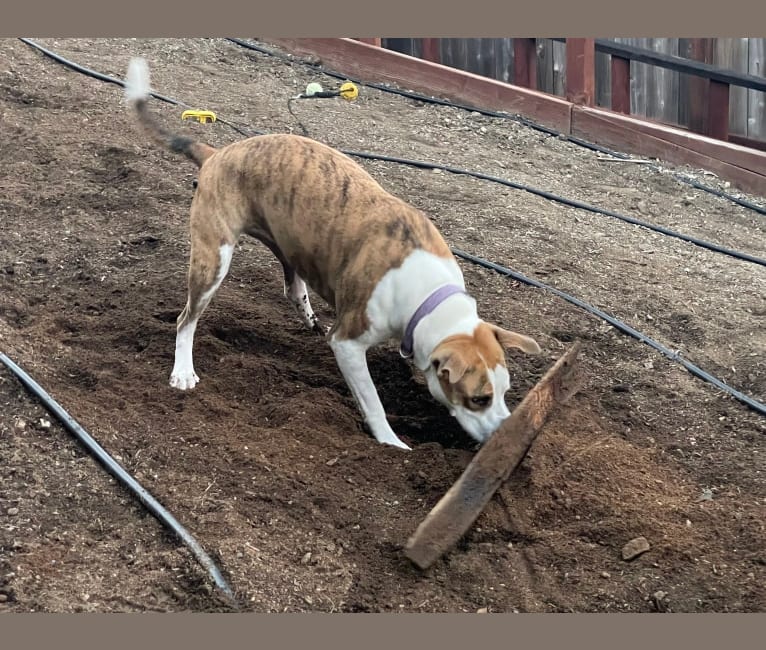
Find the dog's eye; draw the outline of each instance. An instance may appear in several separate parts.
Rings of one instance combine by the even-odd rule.
[[[486,395],[482,396],[475,396],[471,398],[471,403],[475,405],[480,407],[484,407],[488,405],[491,400],[491,396]]]

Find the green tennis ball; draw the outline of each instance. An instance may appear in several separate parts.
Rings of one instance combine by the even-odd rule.
[[[323,87],[318,82],[312,82],[307,85],[305,93],[308,96],[312,96],[317,93],[323,91]]]

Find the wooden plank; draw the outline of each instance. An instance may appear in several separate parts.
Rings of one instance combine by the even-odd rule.
[[[513,83],[517,86],[533,89],[538,88],[538,83],[536,39],[524,38],[513,38],[514,56],[514,76]]]
[[[422,38],[421,43],[422,59],[429,61],[439,63],[441,58],[440,55],[440,45],[439,43],[440,39],[436,38]]]
[[[748,61],[749,39],[745,38],[718,38],[714,44],[712,62],[717,66],[737,72],[748,73]],[[729,131],[746,137],[748,129],[748,90],[741,87],[734,86],[730,88],[729,105]],[[709,97],[704,96],[697,99],[705,108],[709,103]],[[709,133],[709,127],[706,123],[701,133]]]
[[[454,67],[464,71],[468,71],[468,54],[466,40],[463,38],[451,39],[454,51]]]
[[[554,69],[554,62],[553,41],[550,39],[539,39],[537,46],[537,89],[543,92],[555,94]]]
[[[612,104],[612,100],[611,96],[612,92],[611,79],[612,74],[611,69],[611,56],[596,51],[595,60],[596,90],[595,106],[610,108]],[[628,95],[628,106],[629,104],[629,93]]]
[[[553,93],[559,96],[564,97],[566,93],[566,44],[552,40],[553,86]]]
[[[709,89],[708,120],[707,135],[724,141],[728,139],[729,121],[729,85],[712,80],[711,79]]]
[[[513,44],[513,39],[509,38],[498,38],[496,48],[496,65],[494,78],[506,83],[511,83],[512,81],[514,59]]]
[[[382,40],[382,47],[404,54],[415,57],[413,39],[409,38],[386,38]]]
[[[478,73],[489,78],[494,78],[495,46],[495,40],[490,38],[482,38],[477,40],[479,41],[479,66]]]
[[[630,93],[630,61],[617,56],[611,56],[611,109],[616,112],[627,114],[631,114]]]
[[[575,104],[593,105],[595,97],[595,38],[566,38],[566,98]]]
[[[454,39],[448,38],[442,38],[440,41],[440,64],[451,67],[455,67],[454,62],[452,43]]]
[[[658,92],[649,98],[649,106],[651,112],[659,121],[679,125],[679,85],[680,81],[678,72],[661,68],[655,68],[654,72],[657,80]],[[654,40],[656,51],[677,56],[679,43],[679,38],[659,38]]]
[[[747,127],[746,136],[766,142],[766,92],[748,90]],[[749,38],[748,73],[755,76],[766,77],[766,38]]]
[[[735,134],[730,133],[727,141],[747,147],[764,151],[766,151],[766,140],[757,140],[743,136],[739,136]]]
[[[538,82],[537,89],[561,97],[565,97],[566,45],[553,39],[537,39],[537,78]]]
[[[708,129],[707,121],[708,115],[707,107],[709,103],[709,80],[692,75],[682,74],[679,79],[679,124],[697,133],[706,133]],[[689,59],[712,64],[716,38],[691,38],[689,39],[679,39],[679,54]]]
[[[380,47],[381,45],[381,38],[359,38],[355,40],[357,40],[360,42],[366,43],[373,46]]]
[[[617,149],[648,157],[654,157],[677,164],[687,164],[712,171],[741,189],[766,197],[766,153],[647,121],[601,109],[586,107],[572,107],[572,135]]]
[[[757,173],[766,176],[766,157],[759,151],[714,139],[707,136],[693,133],[689,131],[632,116],[623,115],[602,109],[592,108],[586,113],[597,119],[602,119],[635,131],[642,131],[654,137],[718,159],[722,161]],[[584,110],[581,115],[585,114]]]
[[[497,489],[520,463],[540,430],[556,406],[566,403],[582,385],[583,381],[577,370],[577,355],[581,346],[578,341],[569,349],[531,390],[474,457],[464,472],[421,523],[405,545],[405,555],[422,570],[428,568],[458,541],[478,517]]]
[[[263,38],[298,54],[313,54],[322,60],[323,64],[363,81],[392,83],[407,89],[447,98],[465,104],[529,116],[552,128],[567,134],[570,129],[570,103],[550,95],[508,84],[394,52],[360,43],[352,39],[305,39]]]
[[[629,113],[639,116],[647,117],[647,98],[649,90],[648,76],[650,68],[648,65],[631,61],[629,76],[631,80],[630,87],[630,103],[631,109]],[[648,48],[649,44],[649,38],[617,38],[616,41],[625,44],[637,47]]]

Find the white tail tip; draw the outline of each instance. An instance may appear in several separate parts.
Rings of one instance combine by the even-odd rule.
[[[125,80],[125,97],[128,102],[131,102],[147,98],[150,90],[149,81],[149,70],[145,59],[136,57],[130,60]]]

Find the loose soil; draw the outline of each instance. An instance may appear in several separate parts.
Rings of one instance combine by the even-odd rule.
[[[283,295],[280,265],[258,241],[242,238],[227,279],[199,325],[195,354],[200,386],[186,394],[168,387],[176,317],[184,302],[193,164],[147,142],[122,102],[121,89],[66,69],[18,40],[0,40],[0,349],[25,368],[129,471],[188,528],[216,559],[246,611],[409,612],[721,612],[766,610],[766,418],[684,371],[681,366],[558,297],[461,261],[468,285],[485,318],[535,337],[544,351],[536,357],[509,352],[510,405],[516,404],[574,340],[582,339],[586,386],[544,428],[521,467],[505,483],[458,546],[425,573],[413,567],[402,554],[403,543],[467,465],[476,448],[390,343],[370,353],[370,368],[394,430],[414,448],[410,453],[379,445],[368,435],[326,343],[304,328]],[[427,212],[452,245],[549,283],[618,316],[758,401],[766,402],[766,270],[617,220],[564,206],[497,184],[383,162],[361,162],[387,189]],[[192,556],[38,404],[3,366],[0,370],[0,612],[145,611],[231,611]],[[502,176],[766,258],[766,217],[683,184],[646,165],[600,161],[598,154],[515,123],[365,88],[353,104],[339,99],[294,103],[293,110],[312,136],[334,146],[436,162]],[[220,39],[42,39],[40,43],[81,64],[121,78],[132,55],[148,58],[156,91],[264,132],[301,131],[286,104],[312,80],[332,88],[339,83],[301,64],[262,56]],[[220,146],[242,137],[226,125],[180,121],[181,108],[153,100],[151,110],[169,127]],[[622,558],[623,545],[642,535],[651,549],[629,562]],[[684,169],[709,184],[727,185],[701,170]],[[332,320],[330,307],[312,297],[320,318]]]

